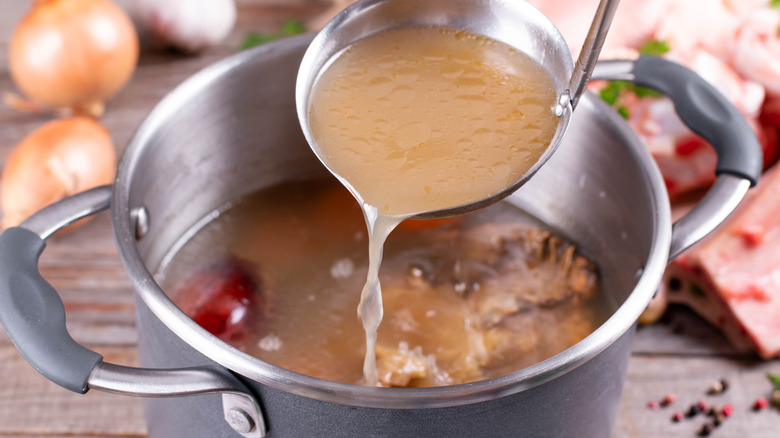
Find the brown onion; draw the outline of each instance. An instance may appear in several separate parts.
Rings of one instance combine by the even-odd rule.
[[[13,34],[9,49],[9,67],[13,81],[28,97],[37,103],[56,108],[71,108],[76,111],[97,115],[102,114],[104,103],[127,83],[133,73],[138,57],[138,37],[130,19],[121,8],[107,0],[35,0],[33,7],[21,21]]]
[[[86,117],[73,117],[48,122],[23,139],[10,154],[0,179],[0,201],[3,211],[2,227],[6,228],[17,225],[32,214],[45,206],[76,193],[112,182],[116,171],[116,155],[114,145],[107,129],[93,119]]]

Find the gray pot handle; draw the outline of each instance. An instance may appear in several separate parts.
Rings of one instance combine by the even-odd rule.
[[[673,102],[676,112],[684,124],[711,144],[717,153],[718,159],[716,169],[717,179],[705,196],[691,211],[674,224],[670,252],[670,260],[715,229],[737,206],[749,188],[757,184],[762,171],[763,160],[761,148],[752,129],[742,115],[721,93],[690,69],[674,62],[656,56],[641,56],[637,61],[601,61],[595,68],[592,80],[624,80],[661,92]]]
[[[68,198],[43,209],[18,226],[7,229],[0,236],[0,321],[14,344],[26,360],[45,377],[64,388],[79,393],[85,393],[91,388],[124,395],[151,397],[169,397],[221,393],[225,419],[236,432],[247,438],[265,437],[265,426],[259,405],[250,391],[233,374],[218,366],[209,366],[178,369],[147,369],[126,367],[103,362],[103,357],[79,344],[66,331],[64,306],[57,292],[38,272],[38,259],[45,246],[45,239],[61,228],[77,220],[109,208],[112,196],[112,186],[102,186]]]

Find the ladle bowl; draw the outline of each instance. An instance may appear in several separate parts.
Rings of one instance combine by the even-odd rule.
[[[303,132],[309,144],[320,159],[359,200],[359,194],[347,181],[331,169],[319,154],[317,139],[312,135],[308,111],[311,103],[311,90],[321,74],[339,54],[361,39],[395,29],[410,27],[432,27],[465,31],[503,43],[527,55],[545,70],[554,85],[557,101],[550,103],[559,119],[557,128],[551,143],[540,158],[520,180],[487,198],[472,203],[434,211],[420,212],[416,218],[446,217],[468,212],[491,204],[507,196],[526,182],[550,157],[560,143],[568,127],[573,107],[570,92],[570,82],[575,68],[571,52],[560,32],[543,14],[524,1],[485,0],[359,0],[344,10],[328,23],[314,39],[305,54],[300,67],[296,85],[296,107]]]

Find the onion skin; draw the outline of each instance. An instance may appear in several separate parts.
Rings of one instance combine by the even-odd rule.
[[[74,117],[48,122],[23,139],[10,154],[0,179],[0,201],[3,211],[2,227],[6,228],[18,225],[29,216],[46,206],[73,194],[98,186],[112,183],[116,172],[116,154],[113,142],[107,129],[93,119],[86,117]]]
[[[127,83],[131,77],[138,59],[139,45],[136,31],[128,15],[118,6],[107,0],[38,0],[17,26],[9,44],[9,68],[13,81],[25,95],[37,103],[56,108],[72,108],[77,113],[101,114],[104,103]]]

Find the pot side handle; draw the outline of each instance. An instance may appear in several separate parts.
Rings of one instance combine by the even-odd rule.
[[[735,106],[710,84],[687,67],[660,57],[644,55],[633,61],[600,61],[593,73],[592,80],[624,80],[662,93],[672,101],[677,114],[685,125],[712,145],[718,158],[715,172],[718,178],[702,199],[692,210],[673,225],[669,261],[715,229],[737,206],[749,188],[756,185],[762,172],[763,160],[761,147],[751,127]]]
[[[251,392],[229,371],[217,366],[209,366],[175,369],[148,369],[127,367],[104,362],[101,355],[79,344],[69,335],[65,323],[65,308],[57,292],[41,275],[38,268],[38,260],[45,246],[45,240],[61,228],[77,220],[106,209],[111,205],[112,186],[102,186],[70,197],[43,209],[17,227],[7,228],[0,236],[0,320],[11,340],[26,360],[43,376],[66,389],[79,393],[85,393],[91,388],[124,395],[148,397],[169,397],[221,393],[225,420],[240,435],[247,438],[259,438],[265,436],[266,429],[260,407]]]

